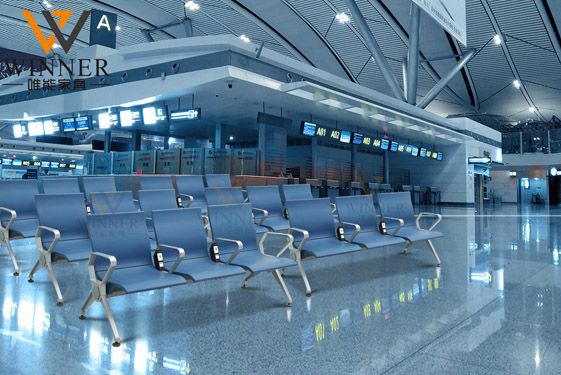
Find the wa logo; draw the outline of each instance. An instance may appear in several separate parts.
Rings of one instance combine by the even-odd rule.
[[[26,20],[46,54],[49,54],[55,43],[55,38],[67,54],[77,38],[85,23],[88,19],[90,17],[91,11],[84,11],[80,17],[74,28],[67,38],[63,35],[62,31],[73,13],[73,10],[61,10],[43,11],[42,13],[49,26],[54,34],[47,37],[46,38],[30,10],[21,10]]]

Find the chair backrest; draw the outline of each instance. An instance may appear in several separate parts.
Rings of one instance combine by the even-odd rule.
[[[248,196],[252,206],[258,208],[267,210],[270,216],[281,216],[283,213],[283,207],[281,198],[278,186],[251,186],[247,188]]]
[[[257,249],[256,228],[254,222],[250,203],[236,204],[209,206],[208,213],[212,231],[213,238],[226,238],[241,241],[244,245],[244,251],[253,250]],[[219,251],[223,252],[223,248],[225,248],[224,252],[231,252],[234,248],[229,247],[221,247]]]
[[[209,175],[205,175],[206,186],[210,188],[231,187],[231,183],[230,176],[227,174],[207,174]]]
[[[83,194],[81,193],[73,194],[40,194],[35,196],[36,209],[40,226],[50,227],[60,231],[62,240],[83,239],[88,237],[87,222],[87,216]],[[49,233],[44,232],[45,238],[53,237]]]
[[[93,251],[115,256],[117,260],[116,269],[150,265],[153,265],[152,260],[149,236],[144,215],[140,212],[130,212],[128,213],[106,214],[97,214],[88,216],[87,221],[89,236],[91,240]],[[109,267],[109,262],[105,259],[98,257],[95,263],[95,268],[97,272],[101,272],[106,271]]]
[[[176,180],[177,192],[180,194],[186,194],[192,196],[196,200],[205,200],[205,187],[204,183],[203,176],[199,175],[183,175],[181,176],[176,176]]]
[[[141,209],[142,209],[147,217],[152,217],[152,211],[154,210],[173,209],[178,208],[177,203],[177,198],[175,190],[166,189],[168,190],[139,190],[138,195]]]
[[[120,191],[118,192],[97,192],[91,193],[90,198],[92,208],[94,213],[99,214],[130,212],[137,212],[138,210],[134,203],[132,191]]]
[[[207,188],[205,191],[206,200],[208,205],[216,205],[235,204],[239,204],[244,203],[244,198],[242,189],[239,187],[227,187],[223,188]]]
[[[378,230],[377,225],[378,220],[373,202],[373,199],[371,195],[359,195],[355,196],[336,197],[335,198],[339,220],[342,222],[348,222],[358,224],[360,225],[362,231],[374,231]]]
[[[286,205],[288,212],[290,227],[304,229],[308,231],[311,238],[321,238],[335,236],[335,227],[329,198],[321,198],[319,199],[297,200],[287,201]]]
[[[34,196],[40,193],[37,180],[7,180],[5,181],[0,181],[0,207],[8,208],[16,211],[17,215],[17,219],[31,219],[37,217],[35,206]]]
[[[411,200],[411,194],[408,192],[393,192],[391,193],[382,193],[378,195],[380,212],[383,217],[394,217],[403,219],[406,225],[415,225],[415,221],[416,221],[414,209]],[[396,226],[396,224],[392,222],[388,222],[388,227]]]
[[[42,180],[42,187],[43,193],[48,194],[69,194],[80,193],[79,183],[77,178],[50,178]]]
[[[174,189],[172,178],[171,176],[140,176],[140,184],[141,190],[149,190],[170,189]]]
[[[184,248],[187,259],[198,258],[209,256],[208,250],[207,237],[202,218],[201,210],[197,208],[187,209],[176,208],[167,210],[154,210],[152,214],[155,234],[158,244],[163,244]],[[177,256],[177,251],[162,249],[165,258],[174,260]]]
[[[380,184],[378,183],[368,183],[369,190],[371,191],[378,192],[380,189]]]
[[[280,186],[281,195],[283,203],[294,200],[306,200],[313,199],[313,197],[310,184],[285,184]]]
[[[113,192],[117,191],[114,177],[109,177],[103,176],[105,177],[85,177],[82,179],[83,191],[87,198],[90,198],[90,193],[95,192]]]

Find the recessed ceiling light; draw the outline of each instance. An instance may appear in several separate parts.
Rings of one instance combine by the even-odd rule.
[[[350,18],[346,13],[342,12],[341,13],[337,13],[335,17],[338,22],[342,24],[346,24],[346,23],[350,22]]]
[[[116,27],[116,31],[121,31],[121,28],[118,24]]]
[[[536,108],[532,106],[528,108],[529,112],[533,113],[536,112]]]
[[[493,38],[494,44],[497,45],[501,45],[503,41],[503,39],[501,35],[500,34],[496,34]]]
[[[191,11],[196,11],[200,9],[200,5],[194,1],[190,0],[185,3],[185,8]]]
[[[518,80],[514,80],[512,84],[513,84],[513,85],[516,89],[520,89],[521,87],[521,82]]]
[[[45,0],[43,0],[42,3],[43,4],[45,8],[50,9],[52,6],[49,1]]]
[[[234,141],[235,138],[232,134],[229,138],[230,141]]]
[[[53,46],[54,49],[58,49],[62,48],[61,45],[57,44],[59,43],[54,43]]]
[[[241,34],[239,38],[241,38],[239,39],[246,43],[249,43],[251,41],[249,37],[248,38],[245,34],[242,34],[242,36]]]

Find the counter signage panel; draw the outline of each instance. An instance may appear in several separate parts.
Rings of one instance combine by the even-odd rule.
[[[443,155],[440,151],[437,155],[437,159],[438,161],[442,161],[443,159]]]
[[[413,149],[413,146],[409,145],[407,145],[405,149],[405,152],[409,154],[411,154]]]
[[[383,142],[379,139],[374,139],[373,144],[373,146],[378,148],[381,147],[381,142]]]
[[[342,130],[340,133],[340,137],[339,139],[341,143],[344,143],[349,144],[351,141],[351,137],[352,135],[350,131]]]
[[[41,166],[41,162],[39,161],[34,161],[33,164],[34,167],[39,167]]]
[[[427,156],[426,155],[427,150],[425,148],[421,148],[420,151],[420,152],[419,156],[423,158]]]
[[[387,139],[382,139],[381,144],[381,149],[384,150],[388,150],[390,145],[390,141]]]
[[[432,151],[428,150],[426,152],[426,157],[428,158],[432,158]]]
[[[12,165],[15,166],[22,166],[22,160],[18,159],[14,159]]]
[[[128,109],[124,110],[121,110],[119,114],[121,127],[132,127],[137,126],[142,124],[142,120],[141,111],[137,109]]]
[[[316,136],[317,126],[317,125],[312,123],[306,122],[302,122],[302,134],[306,136],[312,137]]]
[[[41,163],[41,167],[45,168],[49,168],[50,166],[50,162],[46,161],[47,162],[43,161]]]
[[[12,165],[12,160],[10,159],[4,159],[6,158],[2,159],[2,164],[5,165]]]
[[[353,135],[353,139],[352,143],[355,144],[359,145],[363,144],[364,138],[364,136],[362,134],[358,133],[354,133]]]
[[[405,150],[405,145],[401,144],[399,144],[398,149],[399,152],[404,152]]]
[[[412,146],[412,148],[411,155],[415,157],[418,157],[419,155],[419,148],[415,146]]]
[[[341,136],[341,132],[338,130],[331,130],[330,134],[330,138],[334,140],[339,140]]]
[[[31,162],[29,160],[25,160],[22,162],[22,166],[30,166]]]
[[[364,136],[363,141],[363,145],[370,146],[372,144],[372,140],[371,137],[367,136]]]
[[[66,118],[62,119],[62,126],[63,132],[71,132],[76,131],[76,125],[75,118],[71,117],[73,118]]]
[[[394,141],[392,141],[391,144],[390,151],[395,152],[397,152],[398,151],[399,143]]]
[[[89,116],[83,116],[75,118],[75,122],[76,130],[78,131],[82,131],[89,130],[90,128],[90,121],[91,123]]]

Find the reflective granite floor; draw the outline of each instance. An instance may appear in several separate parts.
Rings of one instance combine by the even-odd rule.
[[[89,291],[85,263],[55,266],[66,301],[63,307],[57,307],[53,289],[44,270],[38,273],[32,285],[25,280],[36,256],[32,240],[17,241],[15,247],[24,275],[17,278],[11,275],[11,265],[5,249],[0,250],[0,374],[398,374],[561,374],[561,272],[559,264],[561,210],[525,209],[505,205],[495,209],[488,209],[481,218],[468,208],[438,208],[445,217],[440,229],[447,237],[434,241],[443,262],[440,271],[433,266],[433,257],[423,245],[416,245],[410,255],[401,255],[398,247],[369,251],[349,256],[310,261],[305,264],[315,294],[306,299],[302,282],[294,270],[287,273],[286,280],[294,299],[293,308],[283,307],[284,297],[270,274],[263,274],[252,280],[247,290],[240,289],[242,277],[208,282],[109,299],[125,342],[119,349],[111,347],[111,331],[99,303],[94,303],[85,321],[78,320],[78,311]]]

